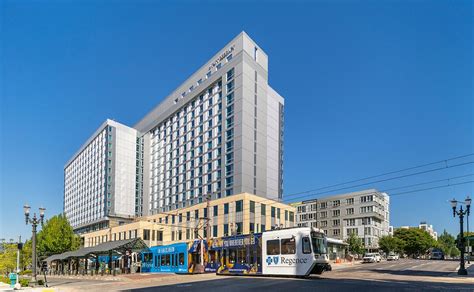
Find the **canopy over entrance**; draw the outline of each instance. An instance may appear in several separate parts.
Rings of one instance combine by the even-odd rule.
[[[92,247],[81,248],[79,250],[67,252],[60,254],[52,255],[44,260],[49,263],[53,261],[62,260],[66,260],[72,258],[85,258],[90,256],[94,256],[116,254],[125,254],[126,251],[137,252],[141,251],[148,248],[148,247],[141,238],[132,239],[106,242]]]

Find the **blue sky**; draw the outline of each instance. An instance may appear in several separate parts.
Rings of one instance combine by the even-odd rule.
[[[1,125],[0,189],[1,205],[0,238],[14,238],[20,234],[26,237],[32,229],[23,222],[22,205],[27,202],[35,209],[42,205],[47,208],[47,217],[61,212],[63,201],[63,165],[107,117],[128,125],[135,123],[243,29],[269,54],[269,82],[285,99],[285,194],[290,194],[474,152],[473,56],[473,6],[469,1],[377,1],[231,2],[213,2],[182,1],[177,4],[160,1],[8,1],[0,3]],[[391,225],[415,225],[425,219],[440,232],[445,228],[454,233],[459,228],[446,201],[454,196],[460,199],[473,194],[473,183],[391,197]],[[366,186],[386,189],[474,173],[473,163],[461,166]],[[474,160],[472,156],[447,163],[453,165]],[[474,180],[473,176],[453,182]],[[340,192],[364,189],[360,187]]]

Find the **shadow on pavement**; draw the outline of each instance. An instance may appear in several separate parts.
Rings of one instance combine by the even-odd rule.
[[[400,270],[380,269],[369,269],[368,271],[377,273],[388,274],[396,275],[413,276],[423,276],[436,277],[447,276],[451,274],[453,272],[439,271],[419,270]]]
[[[238,291],[292,291],[290,290],[322,291],[394,291],[398,292],[403,291],[472,291],[473,283],[466,283],[466,284],[402,280],[379,280],[379,281],[359,279],[326,279],[322,278],[300,279],[253,277],[237,277],[227,278],[227,277],[220,280],[214,280],[195,282],[185,282],[177,284],[128,290],[136,292],[159,291],[223,291],[227,292]]]

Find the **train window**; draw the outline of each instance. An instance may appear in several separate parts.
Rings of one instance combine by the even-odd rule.
[[[280,240],[276,239],[278,240],[268,240],[267,243],[267,255],[276,255],[280,254]]]
[[[144,262],[152,262],[153,258],[153,257],[152,253],[144,253]]]
[[[184,265],[184,253],[179,253],[179,265]]]
[[[157,266],[158,268],[161,264],[161,257],[159,254],[157,257]]]
[[[170,255],[168,254],[166,255],[165,256],[165,262],[166,266],[170,266]]]
[[[281,254],[295,254],[296,252],[295,238],[293,237],[291,238],[281,239]]]
[[[162,255],[161,258],[161,266],[166,266],[166,262],[165,255]]]
[[[311,252],[311,243],[309,237],[303,237],[302,240],[302,252],[305,254],[310,254]]]

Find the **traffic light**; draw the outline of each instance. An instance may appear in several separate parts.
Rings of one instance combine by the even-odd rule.
[[[23,243],[19,242],[17,245],[18,250],[22,250],[23,246]]]

